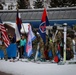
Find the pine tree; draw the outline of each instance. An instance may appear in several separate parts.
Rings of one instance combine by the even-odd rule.
[[[28,9],[28,3],[27,5],[26,0],[19,0],[17,1],[18,5],[18,9]]]
[[[3,8],[2,4],[0,4],[0,10],[4,9]]]
[[[50,0],[50,7],[66,7],[69,6],[67,7],[76,6],[76,0]]]
[[[43,8],[44,6],[42,1],[38,0],[36,0],[34,4],[34,8]]]
[[[76,6],[76,0],[70,0],[70,6],[73,6],[71,7]]]

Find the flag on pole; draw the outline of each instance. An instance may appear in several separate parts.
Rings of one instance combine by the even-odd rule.
[[[10,45],[10,41],[8,37],[8,35],[5,28],[3,23],[2,22],[0,18],[0,32],[1,30],[3,40],[6,47],[8,47]]]
[[[16,23],[17,26],[16,27],[15,34],[16,32],[16,41],[19,41],[21,37],[20,38],[21,31],[20,33],[21,27],[22,22],[20,14],[18,11],[19,10],[17,10]]]
[[[32,33],[31,25],[28,25],[28,32],[29,30],[28,35],[26,47],[27,56],[30,57],[32,53],[32,41],[36,38],[33,32]]]
[[[22,22],[20,13],[19,13],[17,9],[17,13],[16,22],[18,28],[19,34],[20,32]]]
[[[44,43],[46,43],[46,26],[49,26],[49,23],[46,10],[45,7],[42,15],[42,17],[41,22],[39,26],[39,34],[40,34],[42,38]]]

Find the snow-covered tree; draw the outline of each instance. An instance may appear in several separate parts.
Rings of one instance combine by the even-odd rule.
[[[40,0],[36,0],[34,3],[34,8],[43,8],[44,6],[42,1]]]
[[[29,4],[28,3],[29,0],[18,0],[17,2],[18,4],[18,8],[21,9],[28,9]]]
[[[66,6],[71,7],[76,6],[76,0],[50,0],[50,7],[68,7]]]
[[[0,10],[3,10],[3,7],[1,3],[0,4]]]

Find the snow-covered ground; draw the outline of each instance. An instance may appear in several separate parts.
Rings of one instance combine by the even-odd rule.
[[[71,64],[59,65],[55,63],[49,63],[51,62],[38,64],[33,62],[28,61],[30,62],[23,62],[19,61],[15,62],[11,62],[3,60],[0,60],[0,71],[13,74],[14,75],[76,75],[76,64]]]

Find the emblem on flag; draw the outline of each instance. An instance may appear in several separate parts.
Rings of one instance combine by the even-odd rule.
[[[46,43],[46,26],[49,26],[49,21],[48,21],[46,9],[44,7],[44,10],[42,16],[41,22],[39,26],[39,33],[41,37],[42,38],[44,43]]]
[[[43,33],[47,32],[46,31],[46,22],[42,22],[39,27],[40,31]]]

